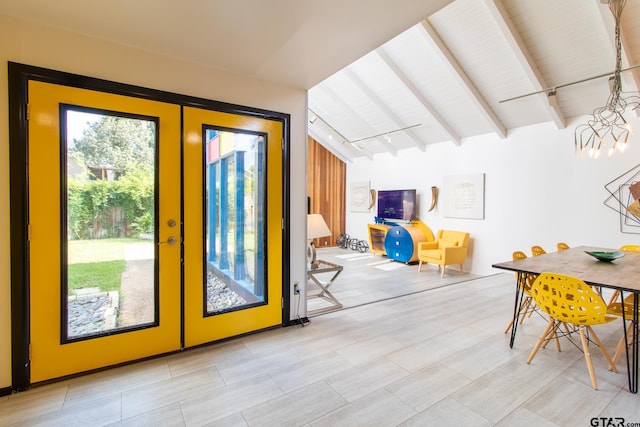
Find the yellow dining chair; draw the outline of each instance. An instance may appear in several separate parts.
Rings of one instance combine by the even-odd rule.
[[[516,273],[516,280],[520,280],[519,286],[524,295],[519,311],[519,325],[524,322],[525,317],[529,317],[538,309],[535,302],[532,297],[531,292],[531,287],[538,275],[530,273],[522,274],[518,277]],[[527,255],[521,251],[515,251],[512,255],[513,261],[527,258]],[[538,246],[532,246],[532,253],[536,256],[546,253],[542,247]],[[553,331],[552,335],[555,340],[558,351],[562,350],[559,341],[557,331]],[[562,325],[567,335],[571,333],[569,326],[562,321]],[[513,317],[512,319],[505,329],[504,333],[507,333],[513,324]],[[549,340],[547,340],[542,347],[545,348]]]
[[[533,256],[537,256],[541,255],[546,254],[546,251],[540,246],[535,245],[531,247],[531,252]]]
[[[559,242],[558,244],[557,242],[557,251],[563,251],[569,249],[570,249],[569,245],[563,242]]]
[[[527,363],[531,362],[542,345],[553,338],[563,323],[573,325],[578,329],[587,366],[593,388],[597,390],[597,382],[587,341],[592,340],[598,347],[608,363],[610,370],[617,372],[614,362],[593,330],[592,326],[610,322],[618,318],[607,314],[607,307],[601,296],[583,281],[578,278],[561,274],[546,272],[540,274],[533,284],[531,290],[532,296],[538,307],[549,315],[550,320],[528,358]]]
[[[537,276],[533,274],[526,273],[516,274],[516,280],[518,281],[517,285],[523,294],[523,298],[518,310],[519,322],[521,325],[524,321],[525,317],[530,316],[536,308],[531,295],[530,289]],[[521,251],[515,251],[512,255],[513,260],[527,259],[527,255]],[[507,333],[514,323],[513,317],[503,332]]]

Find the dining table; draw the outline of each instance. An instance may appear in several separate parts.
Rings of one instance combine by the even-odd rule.
[[[601,261],[586,252],[616,252],[616,249],[588,246],[578,246],[558,252],[552,252],[519,260],[514,260],[496,263],[491,266],[498,269],[513,271],[518,275],[527,274],[533,274],[537,275],[544,272],[552,272],[576,277],[588,284],[595,287],[621,291],[621,300],[628,294],[633,294],[632,313],[624,314],[625,304],[622,304],[622,315],[623,333],[625,337],[627,369],[630,393],[638,393],[638,305],[640,293],[640,252],[624,251],[624,256],[608,261]],[[511,328],[510,347],[514,344],[523,292],[516,279],[516,289],[513,316],[514,321]],[[632,320],[632,333],[630,338],[627,337],[627,316]]]

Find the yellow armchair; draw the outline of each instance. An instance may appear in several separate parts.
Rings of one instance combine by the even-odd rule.
[[[442,266],[441,276],[443,278],[446,266],[456,264],[460,265],[460,271],[463,272],[463,265],[466,259],[469,241],[469,233],[465,232],[450,230],[438,230],[435,241],[431,242],[420,242],[418,245],[419,272],[423,263],[432,263],[438,265],[439,271]]]

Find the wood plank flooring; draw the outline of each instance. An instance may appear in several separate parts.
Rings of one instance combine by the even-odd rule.
[[[29,391],[0,398],[0,426],[328,426],[508,426],[519,425],[554,426],[588,426],[592,417],[623,417],[626,423],[640,423],[640,396],[629,393],[624,358],[618,363],[619,373],[610,372],[598,350],[591,351],[600,390],[593,391],[582,353],[564,338],[561,353],[552,344],[541,350],[531,364],[525,362],[546,321],[535,315],[520,325],[514,348],[508,346],[508,335],[503,333],[513,308],[514,274],[500,273],[429,290],[416,289],[411,294],[393,299],[387,283],[374,284],[372,266],[359,266],[345,260],[344,281],[335,283],[335,294],[352,307],[312,317],[308,325],[278,329],[35,388]],[[595,329],[611,353],[622,332],[621,320]],[[370,293],[389,296],[382,301],[370,303],[355,295],[355,283],[366,280]],[[408,276],[427,281],[425,270],[419,275],[407,271]],[[397,275],[394,283],[400,287],[405,279]]]

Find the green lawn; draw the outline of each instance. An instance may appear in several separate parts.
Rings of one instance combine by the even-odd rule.
[[[92,263],[74,264],[68,264],[68,292],[70,296],[73,290],[77,289],[97,287],[104,292],[119,290],[121,283],[121,276],[127,266],[125,260],[117,260],[111,261]]]
[[[122,238],[107,239],[75,240],[69,241],[68,250],[68,264],[100,262],[118,260],[126,260],[128,253],[134,253],[143,251],[149,254],[150,259],[153,257],[153,244],[150,240]]]
[[[153,258],[153,243],[148,240],[119,238],[113,239],[75,240],[69,241],[68,250],[68,293],[75,289],[96,287],[103,291],[120,290],[121,276],[126,267],[126,259]]]

